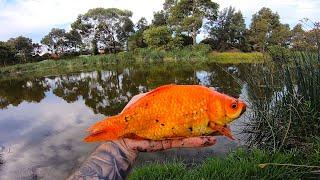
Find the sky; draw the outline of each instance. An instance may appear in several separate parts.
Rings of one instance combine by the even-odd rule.
[[[0,41],[5,41],[12,37],[16,37],[22,35],[30,38],[37,42],[50,31],[51,28],[63,28],[69,31],[71,22],[76,21],[77,15],[86,13],[89,9],[98,7],[109,8],[113,7],[121,9],[127,9],[133,12],[132,22],[137,22],[141,17],[145,17],[150,23],[154,12],[162,9],[163,0],[0,0]],[[287,23],[292,27],[299,22],[299,20],[306,17],[318,22],[320,15],[320,0],[213,0],[220,5],[220,10],[227,7],[232,6],[241,11],[245,18],[247,26],[249,25],[252,15],[258,11],[263,7],[268,7],[279,14],[283,23]]]

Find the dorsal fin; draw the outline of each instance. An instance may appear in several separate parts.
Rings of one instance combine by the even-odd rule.
[[[155,93],[157,93],[167,89],[171,87],[176,86],[175,84],[167,84],[169,85],[164,85],[157,88],[147,93],[146,96],[151,95]]]
[[[145,94],[145,95],[135,102],[128,107],[125,108],[127,109],[124,109],[122,113],[124,113],[130,111],[130,109],[134,108],[141,100],[142,99],[143,99],[152,95],[156,93],[158,93],[171,87],[176,86],[175,84],[167,84],[169,85],[164,85],[157,88]]]

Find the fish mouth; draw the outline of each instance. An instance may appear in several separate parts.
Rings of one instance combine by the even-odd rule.
[[[246,111],[246,105],[244,105],[241,111],[240,116]]]

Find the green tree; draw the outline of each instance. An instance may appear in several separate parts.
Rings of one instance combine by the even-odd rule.
[[[31,58],[33,50],[33,47],[32,40],[29,38],[21,36],[15,38],[11,38],[6,42],[14,48],[16,57],[19,59],[20,63],[23,61],[24,62],[25,62]]]
[[[245,37],[245,33],[246,29],[244,19],[242,14],[239,10],[237,13],[233,7],[229,7],[220,12],[217,20],[215,25],[211,28],[210,35],[216,42],[212,44],[216,45],[215,49],[217,49],[221,51],[229,50],[233,48],[244,49],[245,44],[246,40]]]
[[[135,27],[136,31],[128,38],[128,45],[130,50],[133,50],[137,48],[143,48],[147,47],[147,43],[146,45],[144,38],[143,40],[143,32],[147,29],[149,28],[147,20],[143,17],[136,23]]]
[[[41,43],[47,46],[47,50],[51,52],[52,53],[59,54],[64,52],[67,46],[66,35],[66,33],[64,29],[54,28],[52,28],[50,32],[45,36],[43,38],[41,41]]]
[[[0,41],[0,64],[3,65],[12,64],[15,58],[15,52],[12,46],[11,47],[8,43]]]
[[[72,24],[72,28],[78,31],[82,36],[86,40],[83,40],[91,45],[94,39],[98,45],[107,49],[115,53],[117,50],[117,44],[120,44],[122,46],[121,48],[127,47],[127,40],[129,36],[133,31],[133,24],[130,18],[132,16],[132,12],[127,10],[122,10],[115,8],[107,8],[109,9],[101,8],[94,8],[96,9],[91,9],[83,15],[79,15],[76,21]]]
[[[145,17],[144,17],[140,18],[140,20],[136,23],[135,28],[136,28],[136,32],[142,32],[146,30],[147,28],[148,30],[148,23]]]
[[[162,26],[167,25],[167,20],[168,18],[166,12],[163,10],[156,12],[153,14],[152,26]]]
[[[252,16],[252,22],[250,26],[249,35],[249,40],[255,50],[259,50],[260,51],[265,52],[267,46],[271,45],[275,45],[286,46],[289,44],[290,40],[291,33],[290,30],[289,25],[280,23],[280,16],[276,13],[272,12],[271,9],[263,7],[258,13],[257,13]]]
[[[73,29],[71,30],[69,31],[71,32],[66,33],[66,46],[67,44],[68,48],[73,49],[73,51],[77,51],[82,45],[83,44],[82,41],[81,36],[79,32]]]
[[[287,47],[291,44],[290,43],[292,37],[292,33],[288,24],[281,24],[273,30],[272,35],[270,38],[270,44],[274,45],[278,45],[283,47]]]
[[[156,49],[165,50],[169,49],[169,44],[172,40],[172,35],[168,28],[165,26],[160,26],[156,27],[152,27],[145,31],[144,30],[143,36],[149,48]]]
[[[308,42],[306,40],[306,32],[303,30],[302,25],[303,24],[297,24],[292,30],[292,36],[291,43],[292,47],[294,50],[303,51],[308,47]]]
[[[216,20],[217,16],[218,4],[209,0],[166,0],[163,8],[167,7],[168,11],[168,21],[171,28],[178,34],[184,32],[191,36],[193,40],[193,44],[196,44],[196,37],[199,33],[204,24],[207,25],[212,24]]]

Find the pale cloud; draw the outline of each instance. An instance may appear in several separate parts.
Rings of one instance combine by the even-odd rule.
[[[76,0],[0,0],[0,40],[7,40],[8,38],[20,35],[29,36],[38,42],[52,27],[58,27],[68,29],[70,28],[70,24],[75,20],[78,14],[82,14],[92,8],[99,7],[109,8],[114,7],[122,9],[127,9],[133,11],[133,21],[135,22],[142,17],[146,17],[150,23],[154,12],[162,9],[163,0],[80,0],[74,1]],[[315,20],[320,16],[320,11],[317,10],[320,8],[320,0],[235,0],[216,0],[216,2],[220,4],[220,9],[230,6],[232,6],[242,11],[246,19],[246,23],[249,24],[252,14],[256,13],[261,7],[269,7],[280,14],[282,22],[288,23],[292,26],[296,24],[301,18],[308,17]]]
[[[17,0],[12,2],[1,0],[0,3],[0,40],[6,40],[10,37],[21,35],[37,35],[41,37],[36,37],[37,41],[51,29],[51,28],[56,27],[68,28],[72,22],[76,20],[77,16],[86,12],[90,9],[98,7],[110,8],[112,7],[131,10],[134,13],[132,18],[134,22],[144,16],[150,22],[153,16],[153,12],[160,10],[162,7],[163,1],[137,0],[138,1],[126,0],[76,0],[78,1],[70,0]]]
[[[292,27],[300,21],[303,18],[307,17],[314,20],[319,20],[320,14],[319,8],[320,8],[320,0],[226,0],[215,0],[220,6],[222,8],[232,6],[239,10],[243,13],[246,20],[247,25],[250,23],[252,15],[259,11],[263,7],[268,7],[272,9],[272,11],[276,12],[280,15],[282,23],[288,23]]]

